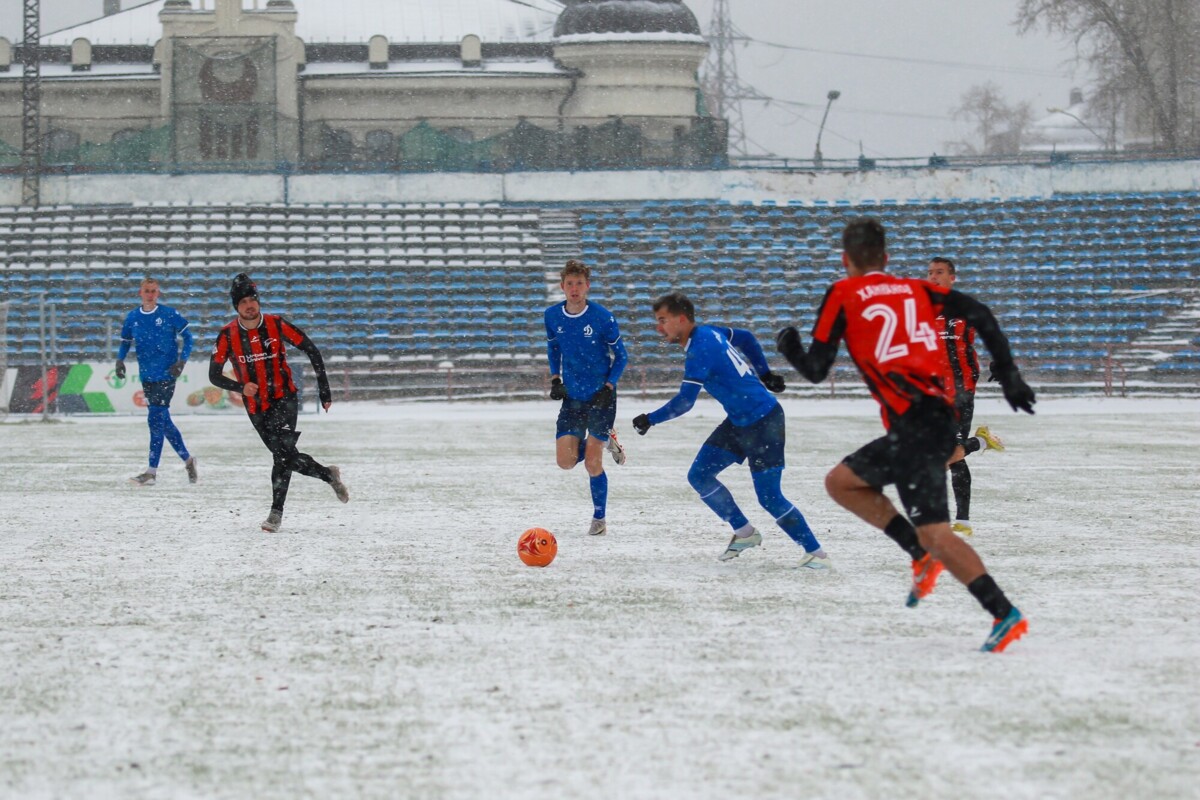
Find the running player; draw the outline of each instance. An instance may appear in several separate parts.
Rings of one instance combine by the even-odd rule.
[[[144,472],[129,479],[132,484],[143,487],[155,485],[164,439],[168,441],[183,462],[190,484],[198,481],[196,459],[188,451],[180,432],[173,422],[169,408],[178,378],[182,373],[193,347],[193,339],[187,320],[176,309],[157,303],[162,291],[156,278],[147,276],[141,282],[139,292],[141,305],[128,313],[123,324],[114,372],[118,380],[126,377],[125,359],[132,346],[135,350],[143,394],[149,408],[147,421],[150,433],[148,468]]]
[[[1005,449],[1002,440],[985,426],[981,426],[971,435],[976,385],[980,371],[978,358],[974,346],[976,333],[966,320],[941,314],[937,318],[935,327],[942,339],[948,359],[947,383],[955,386],[955,406],[958,414],[957,431],[957,445],[949,463],[949,468],[956,509],[952,530],[963,536],[973,536],[970,514],[972,479],[965,457],[971,453],[989,450],[1001,452]],[[957,278],[956,264],[948,258],[934,257],[928,266],[928,280],[944,289],[951,289]]]
[[[1027,631],[1027,621],[1000,589],[970,545],[951,532],[944,468],[955,447],[954,386],[945,383],[946,360],[933,327],[938,313],[964,319],[977,330],[993,357],[993,369],[1011,406],[1033,414],[1034,393],[1019,374],[1006,338],[988,308],[970,296],[922,281],[887,275],[886,231],[876,219],[850,221],[844,230],[842,262],[848,277],[832,284],[819,309],[811,347],[806,351],[795,327],[784,328],[777,337],[778,350],[804,377],[817,384],[827,376],[842,338],[873,396],[880,403],[886,434],[850,455],[825,477],[830,498],[895,540],[912,558],[913,582],[907,605],[914,607],[933,590],[942,568],[949,569],[995,620],[982,650],[1000,652]],[[899,513],[881,490],[894,483],[909,518]]]
[[[578,259],[567,260],[560,274],[560,284],[566,299],[544,311],[549,369],[551,380],[550,398],[562,401],[557,420],[556,458],[559,468],[569,470],[582,461],[588,474],[593,504],[593,515],[588,532],[591,536],[607,533],[606,514],[608,479],[603,467],[603,454],[606,448],[618,465],[625,463],[626,455],[613,427],[616,413],[617,385],[628,359],[614,316],[600,304],[588,300],[591,269]]]
[[[702,387],[721,404],[728,416],[705,441],[688,472],[688,480],[705,504],[732,527],[734,536],[718,560],[727,561],[760,544],[763,538],[750,523],[717,475],[731,465],[748,461],[758,500],[786,533],[806,551],[798,566],[814,569],[830,569],[831,563],[800,511],[781,493],[781,478],[785,465],[785,418],[783,408],[772,394],[785,391],[784,377],[771,372],[762,348],[750,331],[722,326],[696,325],[694,304],[683,293],[675,292],[660,297],[653,305],[658,333],[671,343],[681,345],[686,352],[684,376],[679,393],[663,407],[634,418],[633,425],[642,436],[652,427],[680,416],[692,409]]]
[[[304,350],[316,374],[321,405],[327,412],[331,405],[331,392],[322,357],[317,347],[303,331],[281,316],[262,313],[256,286],[244,272],[233,279],[230,295],[237,317],[220,331],[210,360],[209,377],[213,385],[240,394],[252,425],[272,455],[272,505],[267,519],[260,524],[264,531],[274,532],[280,529],[292,471],[330,483],[340,502],[347,503],[350,495],[337,466],[323,466],[307,454],[298,451],[296,446],[300,433],[296,428],[298,413],[298,393],[285,354],[285,343]],[[223,377],[223,368],[226,361],[233,365],[234,379]]]

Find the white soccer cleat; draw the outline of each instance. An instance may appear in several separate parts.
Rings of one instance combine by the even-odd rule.
[[[148,471],[139,475],[129,478],[129,482],[133,485],[139,487],[146,487],[156,485],[156,473]]]
[[[622,465],[626,463],[626,455],[624,447],[620,444],[615,429],[609,430],[609,438],[606,447],[607,451],[611,454],[614,461],[617,465]]]
[[[261,523],[261,527],[263,531],[273,533],[279,531],[281,527],[282,516],[282,512],[272,509],[269,514],[268,518]]]
[[[588,531],[588,535],[603,535],[607,533],[606,519],[593,519]]]
[[[198,475],[195,455],[189,457],[185,462],[185,468],[189,482],[190,483],[195,485],[198,481]]]
[[[827,571],[833,569],[832,561],[828,556],[814,552],[812,553],[806,553],[801,559],[798,566],[801,568],[820,571],[823,570]]]
[[[1006,449],[1003,441],[986,426],[979,426],[973,436],[982,440],[985,444],[984,450],[993,450],[997,452],[1002,452]]]
[[[348,503],[350,497],[348,489],[341,479],[340,467],[330,465],[329,469],[332,479],[330,483],[338,499],[343,503]]]
[[[762,541],[762,537],[757,531],[752,529],[752,532],[747,536],[743,537],[733,536],[725,551],[717,557],[719,561],[727,561],[737,557],[744,551],[760,545]]]

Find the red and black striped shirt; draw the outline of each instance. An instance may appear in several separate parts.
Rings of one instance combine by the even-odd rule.
[[[957,391],[975,392],[980,370],[978,357],[974,347],[975,339],[975,330],[964,319],[939,315],[937,319],[937,326],[944,345],[949,364],[949,371],[946,375],[947,381],[954,385]]]
[[[301,329],[278,315],[262,314],[259,327],[247,329],[236,319],[225,326],[218,335],[210,361],[210,380],[215,386],[244,394],[244,384],[254,383],[259,387],[255,397],[243,397],[245,407],[248,413],[253,414],[266,410],[274,401],[295,394],[297,389],[285,355],[285,342],[306,351],[317,375],[320,399],[327,403],[331,396],[322,358],[318,349]],[[234,380],[224,377],[223,370],[226,362],[233,366]]]

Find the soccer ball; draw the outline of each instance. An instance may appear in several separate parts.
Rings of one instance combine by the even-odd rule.
[[[518,541],[517,551],[520,558],[527,566],[545,567],[553,561],[557,553],[557,543],[553,534],[545,529],[536,527],[527,530],[521,535]]]

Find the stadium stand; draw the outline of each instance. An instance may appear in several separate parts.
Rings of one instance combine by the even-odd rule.
[[[686,200],[544,208],[494,203],[216,206],[154,205],[0,209],[0,300],[10,300],[9,364],[34,363],[39,358],[38,297],[56,304],[57,352],[64,358],[108,360],[115,351],[119,321],[136,303],[137,280],[146,273],[161,278],[165,302],[186,312],[204,351],[208,340],[231,316],[227,293],[230,276],[244,270],[259,280],[267,307],[293,318],[319,342],[332,364],[352,364],[381,374],[467,361],[494,375],[493,361],[504,360],[504,372],[543,372],[540,312],[555,296],[558,266],[575,251],[596,268],[594,295],[615,312],[641,368],[675,369],[676,355],[657,340],[648,308],[650,298],[675,287],[695,296],[703,320],[746,325],[766,340],[785,323],[807,328],[830,280],[841,275],[839,236],[846,218],[867,214],[881,217],[891,232],[892,271],[923,276],[929,257],[945,254],[960,264],[962,289],[977,294],[998,312],[1026,368],[1042,380],[1095,378],[1113,351],[1126,371],[1165,378],[1200,376],[1195,256],[1200,250],[1200,195],[1142,193],[938,202],[897,201],[736,204]]]

